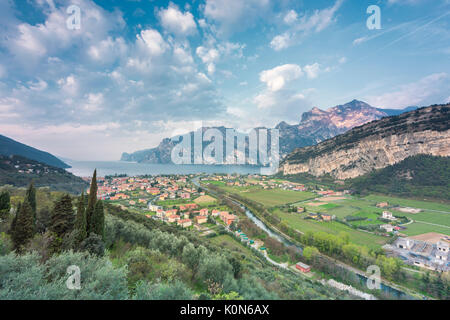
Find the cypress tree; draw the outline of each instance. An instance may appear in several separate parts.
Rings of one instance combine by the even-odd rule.
[[[88,200],[88,203],[86,211],[87,228],[88,234],[92,229],[91,223],[92,217],[93,213],[94,215],[95,206],[97,199],[97,191],[96,170],[95,168],[91,183],[90,188]]]
[[[5,191],[0,194],[0,219],[7,218],[10,211],[11,206],[10,201],[10,195],[8,191]]]
[[[35,189],[33,181],[32,180],[26,192],[25,199],[29,204],[32,210],[33,216],[33,223],[35,226],[36,220],[36,189]]]
[[[33,236],[34,232],[33,215],[32,209],[30,205],[26,200],[20,206],[18,210],[15,218],[12,225],[11,236],[13,242],[14,248],[18,253],[22,252],[23,248],[29,241]]]
[[[104,210],[102,201],[100,200],[101,201],[97,201],[91,221],[91,228],[90,233],[94,233],[98,235],[103,239],[104,239],[104,219],[105,221],[104,214]]]
[[[73,210],[71,197],[67,193],[61,197],[61,199],[55,203],[55,206],[52,212],[51,223],[50,230],[62,238],[65,234],[69,233],[73,230],[75,217]]]
[[[77,210],[77,214],[75,222],[75,229],[76,227],[78,233],[77,235],[77,239],[78,243],[80,243],[85,239],[87,238],[87,230],[86,211],[85,206],[84,191],[79,199]]]

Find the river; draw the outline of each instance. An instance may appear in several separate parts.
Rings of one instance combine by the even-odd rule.
[[[302,252],[302,248],[288,240],[285,236],[269,227],[262,221],[249,209],[240,203],[232,199],[229,199],[234,203],[244,209],[246,216],[252,220],[255,224],[257,226],[271,237],[276,239],[282,243],[286,246],[294,246]],[[405,299],[412,298],[411,296],[397,289],[383,283],[381,283],[381,289],[382,291],[391,295],[397,297],[397,299]],[[350,269],[348,269],[356,274],[364,286],[367,282],[368,278],[360,272],[355,272]],[[217,196],[216,192],[204,186],[201,186],[196,177],[193,182],[196,186],[201,187],[205,189],[210,193]]]

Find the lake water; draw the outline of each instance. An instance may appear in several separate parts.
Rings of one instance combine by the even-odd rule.
[[[260,173],[260,168],[256,166],[240,165],[186,165],[164,164],[150,164],[130,162],[120,161],[76,161],[70,160],[65,162],[73,167],[66,170],[77,176],[83,177],[92,176],[94,169],[97,169],[97,175],[100,176],[120,174],[126,174],[129,176],[148,175],[171,174],[184,174],[207,173],[220,173],[231,174],[235,173],[242,174],[256,174]]]

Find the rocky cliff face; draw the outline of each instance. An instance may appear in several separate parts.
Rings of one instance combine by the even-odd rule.
[[[356,126],[388,116],[383,110],[375,108],[363,102],[354,100],[348,103],[324,110],[316,108],[302,114],[301,121],[297,124],[291,125],[285,122],[282,122],[276,126],[280,134],[280,156],[284,157],[296,148],[314,145],[322,141],[343,133]],[[166,138],[156,148],[138,151],[131,154],[123,153],[121,161],[131,161],[151,163],[170,163],[172,149],[176,143],[172,139]],[[224,130],[224,127],[218,127],[219,130]]]
[[[356,128],[344,134],[320,143],[316,146],[298,149],[291,153],[281,165],[281,171],[285,174],[307,173],[316,176],[320,176],[328,174],[338,179],[344,179],[353,178],[367,173],[375,169],[380,169],[399,162],[408,157],[419,154],[426,154],[438,156],[450,156],[450,108],[448,104],[444,106],[435,106],[424,108],[397,116],[385,118]]]

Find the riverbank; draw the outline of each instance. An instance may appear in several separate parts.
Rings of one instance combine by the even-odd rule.
[[[236,203],[245,209],[246,215],[261,229],[281,242],[285,245],[294,245],[301,250],[303,248],[296,241],[276,228],[263,218],[248,209],[245,204],[240,203],[236,198],[224,191],[219,190],[213,191],[204,184],[197,184],[209,192],[218,195],[218,191],[223,196]],[[408,289],[395,284],[395,285],[389,282],[385,279],[381,279],[381,285],[383,290],[390,294],[394,294],[400,299],[415,298],[413,297],[420,298],[421,295]],[[333,260],[340,266],[353,273],[363,280],[363,282],[368,279],[364,272],[346,264],[321,254],[329,260]]]

